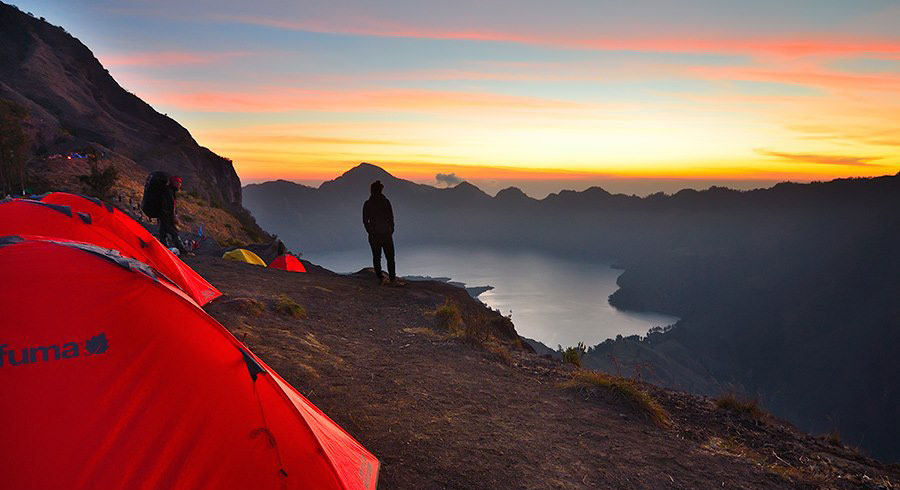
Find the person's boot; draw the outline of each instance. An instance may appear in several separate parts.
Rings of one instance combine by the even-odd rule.
[[[383,286],[390,284],[390,281],[388,277],[383,275],[380,279],[380,284]]]

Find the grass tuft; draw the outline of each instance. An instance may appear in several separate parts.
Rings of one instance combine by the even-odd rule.
[[[768,418],[768,414],[760,408],[757,402],[753,400],[742,399],[732,393],[727,393],[715,399],[715,404],[717,408],[733,412],[743,417],[757,421],[763,421]]]
[[[462,332],[461,324],[462,324],[461,314],[457,305],[447,300],[445,303],[433,312],[435,319],[440,327],[446,328],[451,335],[454,335]]]
[[[584,355],[586,351],[586,348],[583,342],[580,342],[575,346],[566,347],[564,350],[561,345],[558,345],[558,351],[561,355],[564,362],[578,367],[582,367],[581,359]]]
[[[279,295],[273,308],[275,312],[285,316],[296,318],[302,318],[306,316],[306,312],[304,308],[286,295],[284,294]]]
[[[630,379],[582,369],[577,371],[570,380],[563,383],[563,387],[570,388],[587,388],[598,387],[607,391],[616,398],[624,401],[646,414],[655,425],[662,428],[667,428],[671,426],[671,420],[668,414],[657,401],[635,381]]]
[[[461,330],[450,335],[473,345],[484,345],[493,337],[490,329],[483,318],[477,318],[463,324]]]
[[[228,308],[242,315],[254,317],[261,315],[266,309],[265,305],[261,302],[253,298],[247,297],[239,297],[228,300],[224,303]]]
[[[825,441],[834,446],[838,447],[842,447],[843,445],[842,439],[840,434],[837,429],[832,429],[829,433],[824,436]]]
[[[464,322],[458,306],[449,300],[448,300],[432,313],[438,326],[447,330],[447,336],[451,338],[462,340],[469,343],[476,344],[482,344],[490,338],[490,331],[485,327],[480,319]]]
[[[515,361],[507,348],[500,344],[495,342],[488,342],[484,344],[485,349],[495,355],[500,361],[509,366],[513,366],[515,363]]]

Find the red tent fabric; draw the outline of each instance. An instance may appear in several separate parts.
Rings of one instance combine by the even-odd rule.
[[[178,289],[143,264],[92,245],[3,236],[0,240],[0,267],[5,277],[0,283],[0,388],[5,400],[0,405],[4,444],[0,444],[0,471],[4,488],[170,488],[375,489],[379,464],[377,459],[282,379]]]
[[[307,272],[305,267],[299,259],[290,254],[286,254],[277,257],[267,266],[270,268],[274,268],[294,272]]]
[[[46,195],[39,201],[20,199],[0,202],[0,235],[28,234],[62,238],[91,243],[107,248],[118,250],[124,255],[147,263],[174,282],[192,297],[198,304],[203,305],[220,296],[220,292],[170,251],[138,223],[120,211],[97,200],[76,195],[56,192]]]

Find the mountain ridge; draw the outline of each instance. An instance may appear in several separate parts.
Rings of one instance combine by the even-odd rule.
[[[79,192],[83,188],[76,177],[89,171],[89,161],[80,159],[53,159],[56,154],[89,153],[96,157],[99,167],[113,166],[118,170],[119,179],[114,192],[139,200],[145,176],[151,171],[162,170],[184,177],[184,189],[197,198],[189,205],[195,213],[202,214],[221,235],[229,235],[246,240],[263,238],[265,234],[242,206],[242,187],[231,161],[197,144],[187,129],[120,86],[86,46],[63,29],[23,13],[13,6],[0,2],[0,98],[21,107],[25,115],[20,124],[27,140],[28,156],[23,178],[29,191],[37,193],[52,189]],[[233,233],[217,223],[231,220],[217,210],[224,210],[234,217]]]

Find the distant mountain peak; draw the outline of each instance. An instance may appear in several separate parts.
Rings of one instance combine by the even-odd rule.
[[[490,197],[476,186],[466,181],[464,181],[448,189],[455,194],[462,194],[471,196],[486,197]]]
[[[379,180],[386,184],[395,184],[400,180],[379,166],[363,162],[348,170],[336,178],[322,183],[319,188],[321,189],[336,188],[348,188],[359,189],[363,188],[367,189],[372,182]]]
[[[518,200],[530,198],[518,187],[510,186],[512,187],[505,188],[501,190],[496,194],[496,198],[505,199],[514,199]]]
[[[452,187],[452,188],[457,189],[478,189],[477,186],[476,186],[472,184],[467,181],[463,181],[458,184]]]
[[[363,162],[343,173],[338,179],[344,178],[363,179],[363,178],[375,180],[382,179],[394,179],[394,176],[379,166],[365,162]]]
[[[592,186],[583,191],[583,194],[587,195],[598,196],[610,196],[611,194],[607,191],[601,187],[597,186]]]

